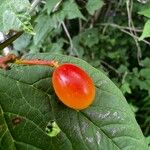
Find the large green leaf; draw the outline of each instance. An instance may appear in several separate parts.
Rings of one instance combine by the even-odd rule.
[[[55,94],[51,83],[51,79],[53,68],[40,66],[24,66],[12,65],[9,71],[0,70],[0,149],[3,150],[56,150],[129,150],[147,150],[148,148],[142,133],[135,119],[134,115],[122,94],[118,88],[101,72],[83,61],[72,57],[68,57],[60,55],[39,54],[37,55],[30,55],[24,56],[29,59],[34,58],[53,60],[57,60],[61,63],[73,63],[79,66],[89,73],[89,75],[93,78],[96,88],[96,96],[93,104],[87,109],[80,111],[76,111],[68,108],[60,102]],[[49,121],[55,121],[61,130],[61,131],[56,137],[51,137],[46,134],[45,129]]]
[[[30,25],[30,20],[31,18],[29,14],[28,13],[31,7],[29,0],[0,0],[0,31],[7,33],[10,31],[8,30],[23,31],[21,30],[31,33],[33,33],[31,23]]]

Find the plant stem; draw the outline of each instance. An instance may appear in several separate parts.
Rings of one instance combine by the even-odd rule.
[[[25,65],[40,65],[54,67],[58,67],[59,65],[57,61],[52,60],[50,61],[46,60],[34,59],[28,60],[16,59],[14,63],[14,64]]]
[[[4,69],[8,69],[9,68],[8,63],[13,62],[16,60],[17,56],[14,55],[14,54],[10,54],[4,57],[0,57],[0,68]]]
[[[70,34],[64,22],[62,21],[61,23],[64,30],[69,40],[70,46],[71,54],[74,54],[74,51],[77,56],[79,56],[79,55],[77,51],[74,47]]]
[[[131,28],[135,29],[135,28],[132,18],[133,3],[133,0],[127,0],[126,3],[127,12],[128,18],[128,24],[129,28]],[[143,66],[141,63],[140,59],[142,58],[141,48],[137,38],[135,38],[133,37],[134,40],[137,48],[137,56],[138,64],[141,66]],[[133,30],[130,30],[130,33],[133,35],[137,36],[137,34],[135,30],[131,31]]]
[[[0,50],[1,50],[8,46],[9,45],[24,33],[22,32],[17,32],[17,33],[8,39],[1,43],[0,44]]]
[[[102,60],[101,59],[100,63],[105,65],[106,66],[110,69],[114,71],[114,72],[120,76],[120,74],[117,69],[116,69],[112,66],[106,62]]]
[[[31,3],[31,8],[29,12],[30,14],[35,8],[42,0],[33,0],[32,5]]]
[[[116,28],[127,30],[132,30],[133,32],[133,30],[137,32],[142,32],[143,30],[136,28],[135,29],[128,27],[124,26],[120,26],[116,24],[112,23],[102,23],[99,25],[104,26],[110,26]]]
[[[21,59],[17,58],[17,56],[13,54],[9,54],[9,55],[2,57],[0,57],[0,68],[4,69],[8,69],[9,67],[8,63],[12,63],[20,65],[40,65],[54,67],[58,67],[59,65],[57,61],[53,60],[45,60],[35,59],[27,60],[29,59],[25,60],[27,59]]]
[[[139,37],[133,34],[126,30],[133,30],[137,32],[141,32],[143,30],[138,29],[134,29],[129,27],[120,26],[115,24],[103,23],[99,25],[104,26],[110,26],[116,28],[125,33],[129,35],[133,38],[136,38],[138,41]],[[150,41],[149,43],[148,41],[143,39],[144,40],[140,40],[146,44],[150,45]]]

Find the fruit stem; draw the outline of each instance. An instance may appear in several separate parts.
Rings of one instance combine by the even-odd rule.
[[[57,61],[51,60],[52,61],[44,60],[36,59],[26,60],[20,59],[16,59],[14,63],[16,64],[29,65],[40,65],[54,67],[58,67],[59,66]]]
[[[4,69],[8,69],[9,67],[8,63],[12,63],[20,65],[40,65],[54,67],[58,67],[59,65],[57,61],[53,60],[49,60],[33,59],[30,60],[22,59],[17,58],[17,56],[13,54],[9,54],[9,55],[2,57],[0,57],[0,68]]]

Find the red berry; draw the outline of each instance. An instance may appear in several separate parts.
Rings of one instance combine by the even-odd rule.
[[[63,103],[67,106],[74,109],[79,110],[87,108],[93,102],[95,95],[95,87],[93,82],[89,75],[84,71],[80,68],[72,64],[63,64],[59,66],[58,66],[53,73],[52,80],[53,86],[56,93],[56,94],[62,103]]]

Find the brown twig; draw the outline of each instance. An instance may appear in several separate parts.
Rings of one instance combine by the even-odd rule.
[[[9,55],[2,57],[0,57],[0,68],[4,69],[8,69],[9,67],[8,63],[13,62],[17,59],[17,56],[13,54],[9,54]]]
[[[124,26],[122,26],[112,23],[102,23],[99,25],[104,26],[109,26],[120,29],[128,30],[138,32],[142,32],[144,30],[136,28],[132,28]]]
[[[118,69],[116,69],[112,66],[106,62],[102,60],[101,59],[100,63],[105,65],[106,66],[110,69],[114,71],[114,72],[120,76],[120,73],[116,70]]]
[[[132,37],[137,39],[138,41],[139,37],[134,35],[127,31],[123,29],[120,29],[121,31],[131,36]],[[150,41],[149,43],[147,40],[140,40],[142,41],[148,45],[150,45]]]
[[[59,66],[57,61],[51,60],[50,61],[48,60],[34,59],[29,60],[21,59],[16,59],[14,62],[14,64],[23,65],[40,65],[54,67],[58,67]]]
[[[99,25],[106,26],[104,25],[114,27],[127,34],[131,36],[132,38],[136,38],[138,41],[139,37],[135,35],[128,31],[126,30],[133,30],[137,32],[141,32],[141,30],[139,30],[135,28],[135,29],[127,27],[117,25],[117,24],[101,23],[103,24],[101,24]],[[150,41],[149,43],[148,41],[143,39],[144,40],[140,40],[143,42],[148,45],[150,45]]]
[[[30,60],[26,59],[21,59],[17,58],[17,56],[13,54],[9,54],[9,55],[2,57],[0,57],[0,68],[4,69],[8,69],[9,67],[9,65],[7,64],[11,63],[19,65],[40,65],[54,67],[58,67],[59,65],[57,61],[53,60],[49,60],[33,59]]]

